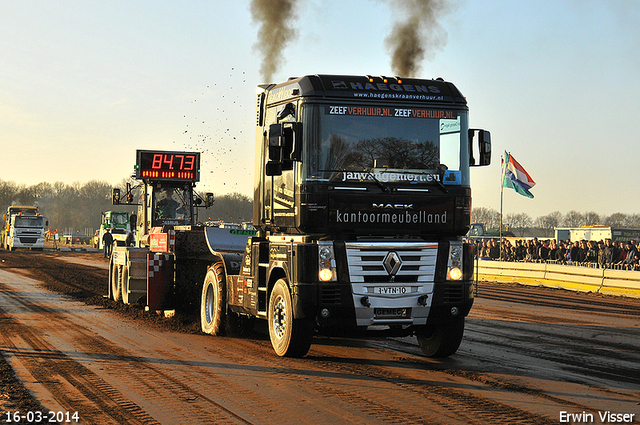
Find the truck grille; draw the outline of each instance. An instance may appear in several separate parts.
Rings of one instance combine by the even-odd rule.
[[[434,278],[438,244],[412,242],[392,244],[381,242],[372,242],[370,243],[346,243],[347,258],[351,282],[368,283],[420,283],[433,282]]]
[[[19,237],[20,243],[25,244],[34,244],[36,243],[38,238],[36,237]]]
[[[339,305],[342,301],[341,296],[341,292],[340,287],[336,286],[321,286],[321,301],[322,305]]]
[[[464,301],[464,287],[461,285],[447,285],[442,289],[444,289],[443,294],[443,303],[459,303]]]

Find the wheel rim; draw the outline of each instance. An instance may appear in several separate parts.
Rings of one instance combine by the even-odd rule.
[[[112,275],[112,283],[111,281],[112,289],[112,298],[116,301],[118,290],[120,287],[120,278],[118,266],[114,264],[112,268],[113,268]]]
[[[283,296],[278,296],[274,304],[273,311],[273,321],[272,321],[274,333],[278,339],[282,339],[285,335],[287,323],[287,311],[285,302]]]
[[[207,286],[206,295],[205,310],[205,314],[207,323],[210,324],[213,320],[213,294],[212,285],[210,284],[208,285]]]

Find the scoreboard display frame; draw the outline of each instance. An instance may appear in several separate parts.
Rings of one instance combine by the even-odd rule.
[[[192,182],[197,182],[200,178],[200,152],[167,151],[151,150],[136,150],[136,165],[135,170],[136,178],[140,180],[181,181]]]

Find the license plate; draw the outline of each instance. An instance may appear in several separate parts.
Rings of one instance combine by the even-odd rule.
[[[374,294],[385,295],[397,295],[406,294],[411,292],[411,287],[401,286],[391,286],[387,287],[374,287]]]
[[[374,314],[376,318],[404,318],[409,317],[411,309],[405,308],[374,308]]]

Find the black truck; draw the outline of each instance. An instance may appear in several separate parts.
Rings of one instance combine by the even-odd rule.
[[[247,241],[239,274],[229,274],[222,257],[210,267],[203,285],[201,307],[202,331],[217,335],[230,315],[246,315],[267,320],[272,347],[279,356],[304,356],[308,351],[315,331],[349,328],[360,333],[379,331],[391,335],[416,335],[425,356],[445,357],[457,352],[464,330],[464,319],[473,304],[473,245],[461,242],[469,228],[471,204],[470,167],[488,165],[492,148],[488,131],[469,129],[468,108],[464,97],[453,84],[444,81],[363,76],[311,75],[274,85],[260,86],[257,98],[254,207],[253,224],[258,232]],[[215,240],[208,244],[215,250]]]

